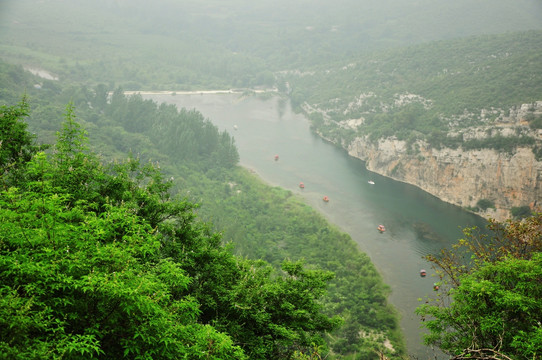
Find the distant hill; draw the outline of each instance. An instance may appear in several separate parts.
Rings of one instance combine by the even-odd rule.
[[[430,137],[435,134],[484,124],[509,115],[510,108],[542,99],[542,30],[498,35],[489,35],[434,42],[361,56],[354,60],[303,73],[293,72],[284,74],[284,81],[288,82],[290,96],[297,106],[304,106],[308,113],[313,114],[314,125],[327,136],[343,138],[366,134],[376,138],[390,136],[406,139],[410,137],[423,138],[436,144],[443,139]],[[479,116],[483,109],[494,112],[485,116]],[[341,126],[349,122],[358,121],[356,126]]]
[[[289,94],[295,106],[309,117],[316,132],[364,161],[370,170],[415,185],[444,200],[485,216],[502,220],[519,213],[524,214],[539,209],[542,197],[542,143],[540,130],[542,126],[542,31],[523,32],[440,41],[362,56],[354,60],[303,72],[284,72],[280,88]]]
[[[193,0],[178,1],[166,0],[152,1],[89,0],[61,1],[18,0],[2,2],[0,14],[0,56],[10,62],[44,67],[64,78],[86,83],[107,82],[113,81],[126,89],[157,88],[179,89],[223,87],[273,86],[273,71],[302,69],[315,65],[353,58],[381,49],[388,49],[443,39],[459,38],[479,34],[492,34],[542,28],[542,4],[536,0],[483,0],[474,2],[466,0],[445,1],[421,0],[414,2],[399,0],[343,0],[336,2],[321,0],[286,1],[210,0],[205,2]]]

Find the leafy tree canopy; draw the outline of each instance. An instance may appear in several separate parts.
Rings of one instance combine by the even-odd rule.
[[[68,105],[64,124],[52,153],[38,152],[27,162],[22,179],[3,188],[0,197],[0,352],[9,358],[22,359],[57,358],[130,358],[253,359],[288,358],[296,352],[312,351],[314,346],[325,346],[322,334],[335,328],[341,321],[323,315],[318,300],[324,292],[332,273],[305,269],[301,263],[284,262],[283,271],[278,272],[261,261],[256,262],[238,258],[220,244],[220,236],[210,231],[209,226],[197,221],[193,212],[194,205],[181,199],[172,199],[168,192],[170,184],[152,163],[142,167],[137,159],[103,165],[94,154],[86,149],[86,136],[75,120],[73,106]],[[14,112],[14,108],[5,108],[4,113]]]
[[[492,231],[491,236],[476,234],[473,229],[465,229],[465,238],[451,250],[444,250],[440,256],[429,256],[428,259],[434,263],[442,282],[440,287],[443,291],[436,300],[428,301],[417,309],[417,313],[422,316],[423,324],[429,331],[425,338],[425,343],[436,345],[456,359],[536,359],[542,354],[542,287],[540,282],[542,278],[542,238],[541,234],[542,214],[536,214],[522,221],[512,220],[502,223],[492,221],[489,226]]]
[[[212,228],[201,229],[205,234],[214,235],[212,249],[217,243],[228,244],[235,256],[266,260],[257,266],[249,262],[245,265],[273,278],[278,274],[288,275],[282,268],[284,259],[292,259],[292,264],[302,260],[308,270],[322,269],[337,274],[327,282],[329,291],[319,300],[326,315],[332,317],[337,315],[345,319],[344,324],[325,337],[328,348],[315,344],[311,351],[326,354],[331,358],[341,358],[353,355],[369,359],[378,359],[377,352],[385,352],[388,357],[397,358],[406,352],[396,312],[386,300],[390,291],[367,255],[361,252],[349,236],[330,224],[319,214],[307,206],[289,191],[265,185],[243,168],[236,166],[238,155],[234,140],[228,133],[219,131],[196,110],[178,109],[173,105],[157,104],[138,95],[127,97],[120,88],[68,86],[60,80],[38,89],[30,87],[27,92],[32,111],[26,121],[29,130],[39,135],[38,140],[55,143],[47,159],[55,164],[56,175],[52,177],[59,192],[76,195],[69,198],[84,198],[102,212],[110,201],[117,205],[131,203],[137,214],[146,218],[153,228],[172,220],[169,214],[176,211],[186,224],[198,219],[212,222]],[[0,102],[17,103],[15,94],[25,92],[25,83],[17,82],[0,94]],[[226,264],[215,278],[238,280],[238,273],[225,274],[232,257],[226,256]],[[24,78],[23,68],[5,64],[10,78]],[[61,136],[72,138],[80,143],[65,144],[56,140]],[[210,301],[205,313],[214,314],[220,309]],[[223,293],[213,290],[215,295],[206,297],[205,301],[220,297]],[[189,201],[172,198],[170,194],[183,194]],[[62,110],[69,100],[70,104],[62,122]],[[151,183],[154,191],[152,198],[145,189]],[[190,270],[196,277],[201,268]],[[93,135],[87,139],[83,128]],[[64,154],[59,148],[73,149]],[[389,340],[394,348],[384,347]],[[26,84],[32,84],[40,80],[35,78]],[[109,163],[102,159],[117,159]],[[267,261],[274,269],[267,269]]]
[[[0,106],[0,174],[4,181],[13,176],[8,176],[8,174],[15,175],[19,167],[23,166],[39,148],[34,145],[34,136],[27,131],[27,125],[23,120],[28,114],[28,104],[24,96],[20,103],[16,106]]]

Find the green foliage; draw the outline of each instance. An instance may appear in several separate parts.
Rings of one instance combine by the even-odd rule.
[[[524,136],[506,136],[498,136],[490,137],[478,140],[474,139],[466,141],[461,145],[464,150],[471,150],[475,149],[479,150],[485,148],[496,149],[502,152],[513,154],[514,150],[518,147],[525,146],[530,147],[535,144],[535,139],[530,137]]]
[[[511,209],[511,214],[514,218],[519,219],[527,217],[532,215],[532,211],[530,207],[531,206],[525,205],[527,206],[513,207]]]
[[[353,59],[333,65],[322,66],[301,74],[293,72],[285,77],[291,87],[292,104],[300,111],[322,113],[330,120],[313,122],[313,126],[325,136],[336,139],[337,144],[348,137],[337,136],[343,120],[364,118],[365,122],[356,129],[356,136],[367,135],[373,140],[384,137],[395,137],[401,140],[424,139],[437,148],[445,147],[471,149],[489,148],[511,153],[519,146],[533,147],[536,139],[531,136],[495,136],[480,140],[463,141],[461,136],[456,135],[458,130],[473,126],[491,126],[496,118],[502,116],[512,107],[540,100],[542,72],[535,59],[541,56],[539,44],[542,34],[539,30],[529,32],[467,38],[434,42],[405,48],[365,54]],[[532,114],[532,119],[528,119],[532,128],[537,128],[537,121]],[[490,115],[480,116],[481,109],[494,110]],[[309,105],[312,110],[308,111],[304,104]]]
[[[37,90],[33,87],[37,82],[32,74],[23,70],[22,66],[13,65],[0,60],[0,105],[14,104],[20,101],[22,92],[28,95],[34,94]]]
[[[494,202],[488,199],[480,199],[479,201],[478,199],[476,206],[482,210],[484,211],[488,209],[489,208],[493,208],[495,207]]]
[[[328,224],[324,219],[286,191],[266,187],[247,172],[234,166],[239,156],[230,134],[218,132],[199,112],[146,102],[140,96],[126,97],[119,87],[113,92],[109,102],[104,103],[105,86],[91,87],[59,86],[57,94],[38,92],[32,102],[34,108],[28,119],[30,130],[40,134],[40,139],[54,139],[55,132],[61,136],[48,156],[50,166],[48,178],[59,195],[65,196],[69,207],[83,201],[92,205],[92,211],[103,215],[110,206],[126,206],[169,239],[183,239],[162,246],[162,257],[183,258],[183,269],[194,280],[183,293],[194,297],[199,304],[199,321],[229,335],[236,344],[256,344],[250,350],[251,357],[267,354],[289,354],[294,350],[308,354],[316,343],[322,356],[331,356],[328,347],[339,357],[363,353],[369,358],[377,358],[376,348],[394,358],[405,351],[395,312],[386,301],[389,291],[367,256],[361,253],[349,237]],[[284,259],[303,260],[310,271],[323,269],[317,276],[327,279],[328,291],[315,300],[329,320],[316,316],[317,307],[306,303],[305,313],[326,329],[333,323],[332,336],[326,335],[324,344],[319,330],[303,328],[293,322],[284,329],[268,324],[265,331],[277,340],[271,341],[256,335],[263,327],[241,329],[247,317],[282,316],[275,311],[263,311],[251,305],[249,309],[233,308],[227,300],[234,291],[240,294],[253,292],[252,288],[232,287],[243,277],[242,268],[256,271],[261,282],[276,280],[279,275],[287,280],[289,275],[281,269]],[[241,260],[220,248],[225,242],[238,256],[265,260],[273,266]],[[382,344],[386,338],[392,341],[395,351],[385,350]],[[271,299],[271,287],[265,286],[259,296]],[[213,228],[196,221],[196,210],[199,218],[214,222]],[[335,329],[337,314],[346,320],[344,325]],[[191,201],[170,196],[170,192],[190,196]],[[276,293],[284,297],[287,288],[276,285]],[[361,332],[377,334],[369,338],[359,337]],[[105,164],[101,157],[119,159]],[[231,336],[229,332],[243,337],[242,341]],[[88,129],[92,136],[89,140],[83,128]],[[329,280],[328,272],[333,272],[337,275]],[[60,122],[63,107],[65,121]],[[98,157],[91,149],[101,152]],[[71,101],[67,109],[64,101]]]
[[[270,263],[276,268],[280,268],[284,258],[304,259],[307,264],[334,273],[335,277],[329,280],[329,288],[326,295],[321,300],[327,315],[340,315],[344,320],[344,324],[334,332],[328,340],[333,350],[339,357],[362,352],[366,353],[368,358],[377,358],[377,350],[384,352],[389,356],[400,356],[404,349],[395,313],[386,300],[390,288],[383,285],[380,276],[368,257],[358,251],[356,245],[351,238],[326,222],[324,218],[305,205],[288,191],[277,188],[270,188],[260,183],[245,170],[238,170],[227,178],[218,182],[220,184],[226,183],[226,187],[217,185],[214,181],[202,182],[201,177],[197,176],[189,180],[191,189],[204,185],[206,189],[194,196],[201,197],[201,206],[198,211],[203,218],[212,219],[216,229],[221,229],[224,241],[232,244],[237,254],[254,259],[262,259]],[[383,338],[390,338],[395,348],[395,352],[391,352],[382,346]],[[361,337],[360,332],[380,334],[373,339]]]
[[[197,305],[190,299],[171,299],[174,288],[185,287],[189,280],[174,263],[156,259],[160,244],[152,238],[152,229],[131,214],[129,209],[112,207],[98,217],[84,205],[67,208],[66,198],[58,196],[45,180],[30,185],[42,187],[42,193],[27,192],[23,194],[13,188],[2,194],[2,258],[1,267],[3,291],[21,302],[18,307],[3,310],[9,314],[1,328],[13,330],[2,333],[3,347],[21,358],[38,351],[37,357],[47,357],[47,352],[58,358],[83,356],[91,358],[104,354],[108,357],[152,357],[161,355],[167,358],[175,358],[184,352],[184,339],[178,337],[177,332],[189,332],[190,318],[197,315]],[[11,322],[16,314],[25,314],[25,321],[18,323]],[[32,166],[43,168],[43,155]]]
[[[422,318],[423,324],[429,331],[425,338],[425,343],[436,345],[444,351],[460,359],[467,358],[475,353],[479,356],[501,355],[516,359],[531,359],[539,357],[542,352],[541,326],[539,320],[542,315],[542,289],[539,284],[542,273],[542,240],[539,229],[542,222],[542,215],[537,214],[522,221],[508,221],[504,223],[490,222],[490,228],[493,232],[491,238],[475,235],[471,229],[465,229],[466,238],[451,250],[445,250],[440,257],[427,257],[436,265],[442,281],[451,286],[436,300],[427,302],[418,308],[417,312]]]
[[[332,273],[313,270],[305,270],[302,263],[285,261],[282,266],[282,275],[273,279],[273,268],[261,261],[246,261],[243,265],[243,271],[237,275],[237,284],[232,277],[231,304],[223,305],[223,300],[218,299],[218,306],[212,309],[212,314],[225,312],[229,315],[214,320],[215,327],[233,335],[237,342],[243,344],[250,359],[291,358],[294,348],[307,353],[313,345],[326,346],[320,334],[324,331],[330,331],[340,324],[338,317],[331,319],[322,313],[322,305],[315,301],[325,294],[326,282],[333,277]]]
[[[7,177],[7,173],[17,177],[16,170],[25,164],[38,149],[34,144],[34,136],[27,132],[27,125],[23,120],[28,114],[28,104],[24,96],[20,103],[16,106],[4,106],[0,107],[0,175],[4,181],[8,181]]]
[[[171,185],[153,165],[141,166],[136,159],[103,166],[93,153],[87,150],[85,132],[74,120],[73,108],[69,104],[54,152],[49,156],[42,152],[35,154],[27,163],[23,179],[2,191],[0,198],[0,274],[2,299],[0,303],[0,348],[6,356],[14,358],[168,358],[245,359],[289,358],[296,351],[308,352],[316,345],[325,348],[323,334],[336,328],[341,321],[324,314],[320,299],[325,294],[326,284],[333,276],[330,272],[305,269],[301,262],[284,262],[280,272],[262,261],[252,261],[235,257],[221,242],[221,237],[205,224],[196,221],[193,205],[184,201],[172,201],[168,191]]]
[[[50,161],[44,153],[39,153],[28,163],[27,180],[2,192],[0,211],[1,223],[0,272],[3,286],[1,346],[4,354],[10,354],[15,358],[102,358],[155,358],[199,358],[203,349],[207,358],[243,358],[242,352],[228,336],[197,322],[198,304],[190,294],[178,295],[186,290],[190,281],[180,263],[162,255],[161,237],[152,226],[153,216],[141,216],[145,212],[153,212],[153,201],[146,205],[136,202],[144,195],[150,200],[165,188],[148,180],[140,192],[119,198],[117,193],[105,193],[106,198],[99,204],[91,201],[94,191],[83,191],[103,187],[102,181],[118,177],[104,173],[102,168],[92,161],[92,154],[82,154],[83,133],[74,122],[69,106],[64,129],[59,135],[58,151]],[[78,174],[71,175],[64,172],[79,162]],[[130,177],[125,173],[122,181],[130,183]],[[162,209],[161,216],[175,216]],[[180,207],[172,204],[168,209]]]
[[[533,113],[529,114],[525,120],[529,121],[529,127],[532,129],[542,129],[542,116],[535,116]]]
[[[490,264],[485,264],[471,274],[462,277],[460,285],[452,292],[453,302],[447,307],[440,307],[424,305],[417,310],[427,319],[423,325],[431,332],[425,339],[426,343],[438,345],[441,349],[454,355],[458,355],[467,349],[495,349],[508,356],[519,359],[533,359],[542,354],[541,327],[537,320],[542,314],[541,300],[542,296],[541,288],[538,283],[542,273],[542,253],[536,253],[531,260],[509,259]]]
[[[129,97],[124,96],[122,89],[118,88],[112,96],[111,104],[106,107],[106,113],[112,122],[122,125],[127,132],[146,134],[149,138],[162,153],[168,156],[176,162],[191,162],[198,165],[204,171],[214,168],[230,167],[237,164],[239,157],[233,138],[226,132],[219,132],[217,128],[200,113],[195,110],[177,109],[174,105],[157,104],[150,100],[143,100],[139,94]]]

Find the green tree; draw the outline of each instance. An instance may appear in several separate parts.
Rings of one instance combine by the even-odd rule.
[[[45,155],[38,155],[30,166],[30,171],[42,174],[42,180],[30,182],[24,192],[13,188],[2,193],[0,215],[2,244],[0,250],[0,260],[2,329],[0,347],[7,358],[21,359],[56,358],[165,358],[176,359],[184,357],[200,358],[203,350],[208,358],[243,358],[241,350],[233,346],[230,338],[208,326],[197,324],[198,305],[191,296],[179,297],[175,295],[191,281],[175,261],[160,258],[160,244],[149,224],[135,215],[130,207],[111,206],[98,217],[94,212],[91,205],[83,202],[71,206],[67,196],[59,196],[56,189],[50,185],[50,175]]]
[[[52,154],[37,153],[28,161],[23,177],[0,194],[0,352],[8,358],[23,359],[56,358],[76,359],[83,358],[245,359],[247,354],[253,359],[290,358],[295,350],[311,352],[314,345],[323,346],[323,333],[337,327],[339,320],[322,314],[319,302],[332,273],[304,269],[301,263],[285,263],[280,273],[264,262],[253,262],[235,257],[227,247],[222,246],[220,235],[211,231],[210,225],[198,222],[193,211],[195,205],[182,200],[173,200],[169,193],[171,182],[165,181],[156,164],[141,166],[137,158],[104,166],[86,146],[86,133],[75,121],[73,106],[68,105],[65,120]]]
[[[28,162],[32,156],[39,148],[33,144],[35,137],[27,131],[27,125],[23,120],[28,116],[29,107],[25,96],[17,106],[4,106],[0,107],[0,174],[5,182],[18,173],[16,169]],[[12,176],[7,177],[8,173]]]
[[[489,208],[495,208],[494,202],[488,199],[484,199],[486,198],[478,200],[476,206],[481,209],[485,211],[486,210]]]
[[[461,240],[452,250],[443,250],[441,256],[429,256],[428,259],[433,262],[442,281],[441,288],[443,292],[435,300],[427,302],[418,308],[417,313],[422,316],[423,324],[429,331],[425,338],[427,344],[436,345],[456,359],[476,358],[481,359],[535,359],[542,355],[542,288],[539,283],[542,278],[542,236],[540,230],[542,223],[542,214],[537,214],[523,221],[509,220],[503,224],[492,220],[489,225],[490,235],[483,235],[470,229],[465,229],[466,238]]]
[[[519,219],[531,216],[532,215],[532,211],[530,207],[531,206],[526,205],[524,206],[516,207],[512,207],[511,210],[511,214],[514,218]]]
[[[45,153],[37,153],[27,164],[24,179],[2,192],[0,198],[0,295],[0,351],[5,358],[22,359],[61,358],[72,359],[87,358],[155,358],[174,359],[183,358],[244,359],[243,352],[228,335],[198,321],[199,307],[195,297],[185,291],[191,280],[176,259],[162,257],[162,236],[152,225],[164,220],[155,214],[165,215],[165,209],[181,210],[182,206],[174,205],[158,208],[156,199],[167,185],[154,183],[155,178],[145,178],[146,171],[139,171],[133,163],[116,169],[118,173],[106,174],[93,154],[84,152],[85,135],[74,120],[69,106],[64,126],[54,153],[49,159]],[[140,192],[108,191],[115,178],[121,190],[139,188]],[[133,181],[125,169],[132,169],[140,183]],[[100,203],[93,201],[101,191],[104,196]],[[185,230],[191,227],[191,223],[184,223]]]
[[[321,334],[336,328],[342,322],[338,317],[330,318],[322,313],[322,306],[317,300],[325,293],[326,282],[333,277],[332,273],[305,269],[302,262],[285,261],[282,265],[282,273],[277,274],[270,265],[261,261],[246,261],[239,279],[232,289],[229,316],[219,320],[221,324],[218,328],[225,326],[229,334],[237,334],[234,338],[247,345],[247,353],[251,359],[288,359],[292,357],[295,350],[309,354],[316,345],[327,351]]]

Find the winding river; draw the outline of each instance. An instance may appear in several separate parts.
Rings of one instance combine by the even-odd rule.
[[[359,246],[360,250],[368,254],[392,291],[390,301],[401,313],[401,326],[406,338],[409,353],[421,359],[435,357],[434,351],[422,345],[420,323],[413,310],[421,303],[418,299],[433,295],[433,281],[431,266],[421,257],[429,253],[437,253],[442,247],[449,247],[461,237],[463,227],[472,226],[485,227],[484,220],[457,207],[446,203],[413,186],[386,178],[366,170],[363,162],[348,156],[346,152],[324,141],[310,131],[308,120],[300,115],[293,113],[288,102],[277,97],[260,98],[256,96],[244,97],[236,93],[200,94],[141,94],[144,98],[172,104],[190,109],[195,108],[222,130],[226,130],[233,135],[239,150],[241,165],[253,170],[266,182],[292,191],[303,197],[309,205],[318,210],[330,221],[349,234]],[[384,224],[387,229],[383,234],[377,231],[377,224]],[[423,278],[418,275],[421,268],[428,270],[428,276]],[[303,190],[298,187],[299,182],[306,184]],[[329,202],[322,201],[323,196],[329,196]],[[274,160],[275,155],[279,155],[279,161]]]

